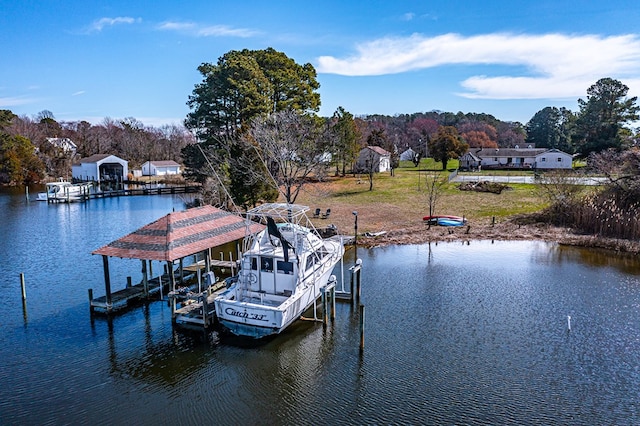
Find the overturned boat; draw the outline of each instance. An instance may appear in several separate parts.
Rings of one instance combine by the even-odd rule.
[[[233,334],[258,338],[280,333],[314,304],[329,281],[335,266],[343,257],[344,247],[341,241],[335,237],[324,239],[319,236],[306,214],[309,208],[305,206],[279,203],[268,203],[247,211],[247,219],[250,223],[259,222],[266,225],[265,229],[256,234],[248,234],[245,238],[239,273],[236,282],[214,300],[218,321]]]

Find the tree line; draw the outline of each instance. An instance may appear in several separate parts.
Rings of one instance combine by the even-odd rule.
[[[134,118],[128,118],[117,120],[106,118],[99,124],[92,124],[86,121],[58,122],[50,111],[42,111],[33,117],[19,116],[8,110],[0,110],[0,184],[26,185],[60,177],[70,178],[72,162],[96,154],[112,154],[128,160],[132,168],[140,167],[144,162],[151,160],[171,160],[182,162],[181,151],[186,145],[194,141],[193,136],[181,125],[165,125],[160,127],[146,126]],[[49,142],[49,138],[68,138],[78,147],[74,152],[66,151]]]
[[[227,52],[214,63],[203,63],[198,68],[202,78],[186,101],[190,109],[183,126],[146,127],[134,118],[115,120],[108,118],[96,126],[87,122],[57,122],[51,112],[44,111],[31,118],[4,111],[0,132],[3,142],[0,148],[0,182],[22,184],[37,181],[42,178],[69,175],[71,161],[97,153],[109,153],[125,158],[135,167],[148,160],[161,159],[178,161],[186,166],[185,177],[204,184],[208,201],[223,205],[232,201],[245,208],[264,200],[274,200],[281,189],[286,200],[292,203],[306,181],[323,178],[330,173],[343,175],[353,171],[359,151],[369,145],[379,146],[390,152],[392,169],[398,166],[399,154],[411,148],[415,165],[423,157],[433,157],[445,169],[449,159],[458,157],[471,148],[493,148],[534,146],[558,149],[585,157],[609,148],[620,149],[635,145],[639,134],[627,126],[639,117],[635,98],[627,98],[628,87],[616,80],[604,77],[587,90],[587,98],[579,101],[580,110],[575,113],[563,108],[548,107],[536,113],[527,124],[501,121],[490,114],[434,111],[409,114],[356,116],[339,106],[330,118],[317,116],[320,104],[319,85],[312,64],[299,64],[283,53],[270,48],[262,50],[235,50]],[[76,156],[71,158],[46,142],[48,137],[68,137],[78,145]]]

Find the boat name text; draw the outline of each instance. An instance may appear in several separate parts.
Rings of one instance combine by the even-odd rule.
[[[268,320],[266,314],[262,314],[254,313],[243,311],[237,311],[232,308],[225,308],[225,314],[237,317],[251,320],[264,321]]]

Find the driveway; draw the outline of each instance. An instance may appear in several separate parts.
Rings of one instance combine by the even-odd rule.
[[[508,184],[509,183],[525,183],[529,184],[544,183],[544,180],[537,179],[533,176],[498,175],[463,175],[459,174],[450,181],[455,182],[475,182],[484,181]],[[600,177],[572,177],[567,179],[570,183],[582,185],[603,185],[608,179]]]

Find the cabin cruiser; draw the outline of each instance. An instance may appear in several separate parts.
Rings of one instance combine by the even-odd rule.
[[[61,180],[56,182],[51,182],[46,184],[46,192],[39,192],[37,199],[38,201],[59,202],[83,201],[90,193],[91,183],[80,183],[76,184],[66,181]]]
[[[219,323],[236,335],[257,338],[280,333],[315,303],[331,280],[334,268],[343,257],[344,247],[341,241],[335,237],[324,239],[319,236],[306,214],[308,207],[292,204],[268,203],[247,211],[247,221],[265,223],[266,228],[258,233],[246,236],[237,281],[214,299],[216,313]]]

